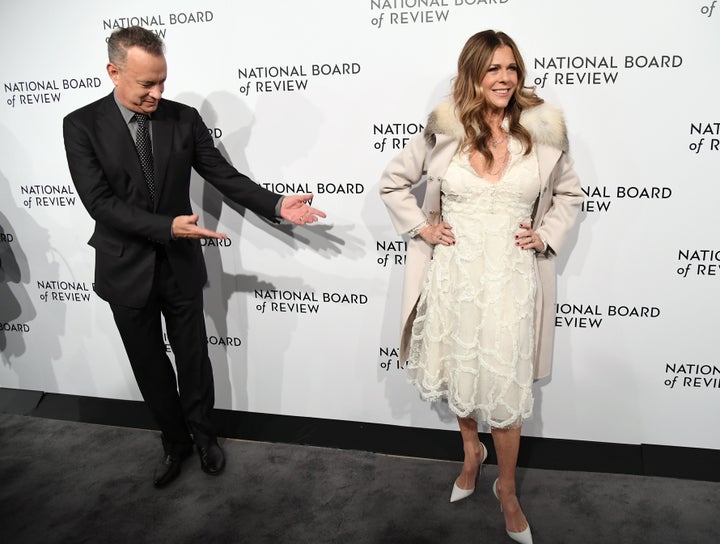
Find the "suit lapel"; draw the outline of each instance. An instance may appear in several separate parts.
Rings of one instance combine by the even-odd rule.
[[[128,174],[129,178],[146,192],[149,201],[150,196],[135,145],[129,130],[111,93],[102,103],[96,118],[96,129],[99,141],[107,143],[108,152],[116,155]]]
[[[173,120],[168,117],[166,108],[165,110],[162,100],[159,105],[158,109],[152,118],[153,154],[155,169],[155,176],[156,204],[160,200],[165,183],[168,162],[172,145],[172,140],[174,129],[174,125]]]

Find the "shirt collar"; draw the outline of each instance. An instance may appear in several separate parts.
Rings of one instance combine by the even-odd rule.
[[[118,99],[115,90],[113,92],[113,98],[121,113],[125,122],[129,125],[132,119],[136,112],[131,111],[120,103]],[[153,117],[147,116],[151,119]]]

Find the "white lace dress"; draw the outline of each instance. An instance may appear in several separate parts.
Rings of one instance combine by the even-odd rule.
[[[510,137],[510,161],[499,182],[491,183],[480,177],[470,165],[468,154],[459,152],[454,157],[441,184],[443,219],[453,227],[456,243],[452,246],[436,245],[425,286],[419,300],[411,337],[408,365],[409,378],[427,401],[446,398],[453,413],[500,428],[517,426],[532,413],[533,398],[532,393],[534,342],[535,260],[533,250],[521,250],[514,242],[521,221],[529,222],[540,184],[536,153],[523,156],[520,142]]]

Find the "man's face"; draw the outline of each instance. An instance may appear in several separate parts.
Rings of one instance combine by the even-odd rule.
[[[115,87],[115,93],[118,100],[122,105],[133,112],[147,114],[153,113],[157,108],[164,90],[164,85],[167,75],[167,66],[164,56],[154,56],[137,47],[130,47],[127,51],[127,57],[125,63],[117,65],[113,63],[107,64],[107,70]]]

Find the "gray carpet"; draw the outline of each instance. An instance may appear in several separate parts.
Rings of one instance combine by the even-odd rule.
[[[0,542],[5,543],[366,543],[510,543],[491,487],[497,467],[486,466],[473,497],[451,505],[448,494],[461,464],[312,447],[227,440],[223,444],[228,460],[227,470],[217,478],[202,473],[196,454],[187,461],[180,478],[163,491],[152,488],[152,471],[161,453],[159,436],[156,432],[0,414]],[[533,529],[535,543],[720,543],[720,483],[607,474],[519,469],[520,499]]]

